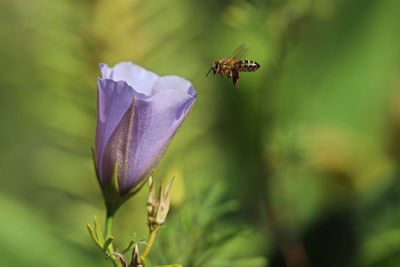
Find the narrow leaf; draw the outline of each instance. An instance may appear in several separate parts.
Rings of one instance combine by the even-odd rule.
[[[95,214],[94,218],[94,222],[95,230],[98,240],[101,244],[104,244],[104,239],[102,234],[101,229],[97,216]]]
[[[111,235],[104,243],[103,247],[103,251],[106,252],[108,248],[114,239],[113,235],[112,237]]]
[[[131,240],[128,245],[123,251],[123,253],[125,253],[129,251],[134,243],[134,240]]]
[[[98,247],[102,249],[102,245],[99,242],[94,233],[94,231],[91,225],[89,224],[88,223],[87,228],[89,233],[92,239],[96,244]]]

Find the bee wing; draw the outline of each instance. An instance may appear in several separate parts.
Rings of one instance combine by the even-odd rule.
[[[243,57],[244,57],[248,50],[247,46],[245,44],[241,44],[233,53],[230,58],[233,59],[239,59]]]

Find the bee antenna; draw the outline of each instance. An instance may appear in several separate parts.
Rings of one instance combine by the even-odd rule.
[[[210,72],[213,68],[211,67],[208,71],[206,75],[206,78]]]

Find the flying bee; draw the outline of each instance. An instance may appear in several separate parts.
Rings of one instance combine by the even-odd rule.
[[[238,88],[237,82],[238,82],[240,72],[254,72],[261,68],[257,62],[249,60],[242,60],[241,58],[246,54],[247,50],[246,45],[242,44],[235,50],[230,58],[225,58],[217,60],[213,62],[212,66],[207,73],[206,78],[212,69],[214,75],[218,72],[222,78],[224,74],[228,78],[232,78],[234,86]]]

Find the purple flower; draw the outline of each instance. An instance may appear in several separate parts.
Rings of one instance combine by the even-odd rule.
[[[101,76],[98,80],[98,116],[96,134],[95,153],[94,153],[96,169],[99,181],[104,193],[108,186],[117,165],[116,177],[118,193],[121,197],[131,192],[140,186],[153,171],[174,135],[186,117],[196,98],[197,94],[190,82],[178,76],[167,76],[161,77],[156,74],[130,62],[122,62],[110,68],[105,64],[100,64]]]

